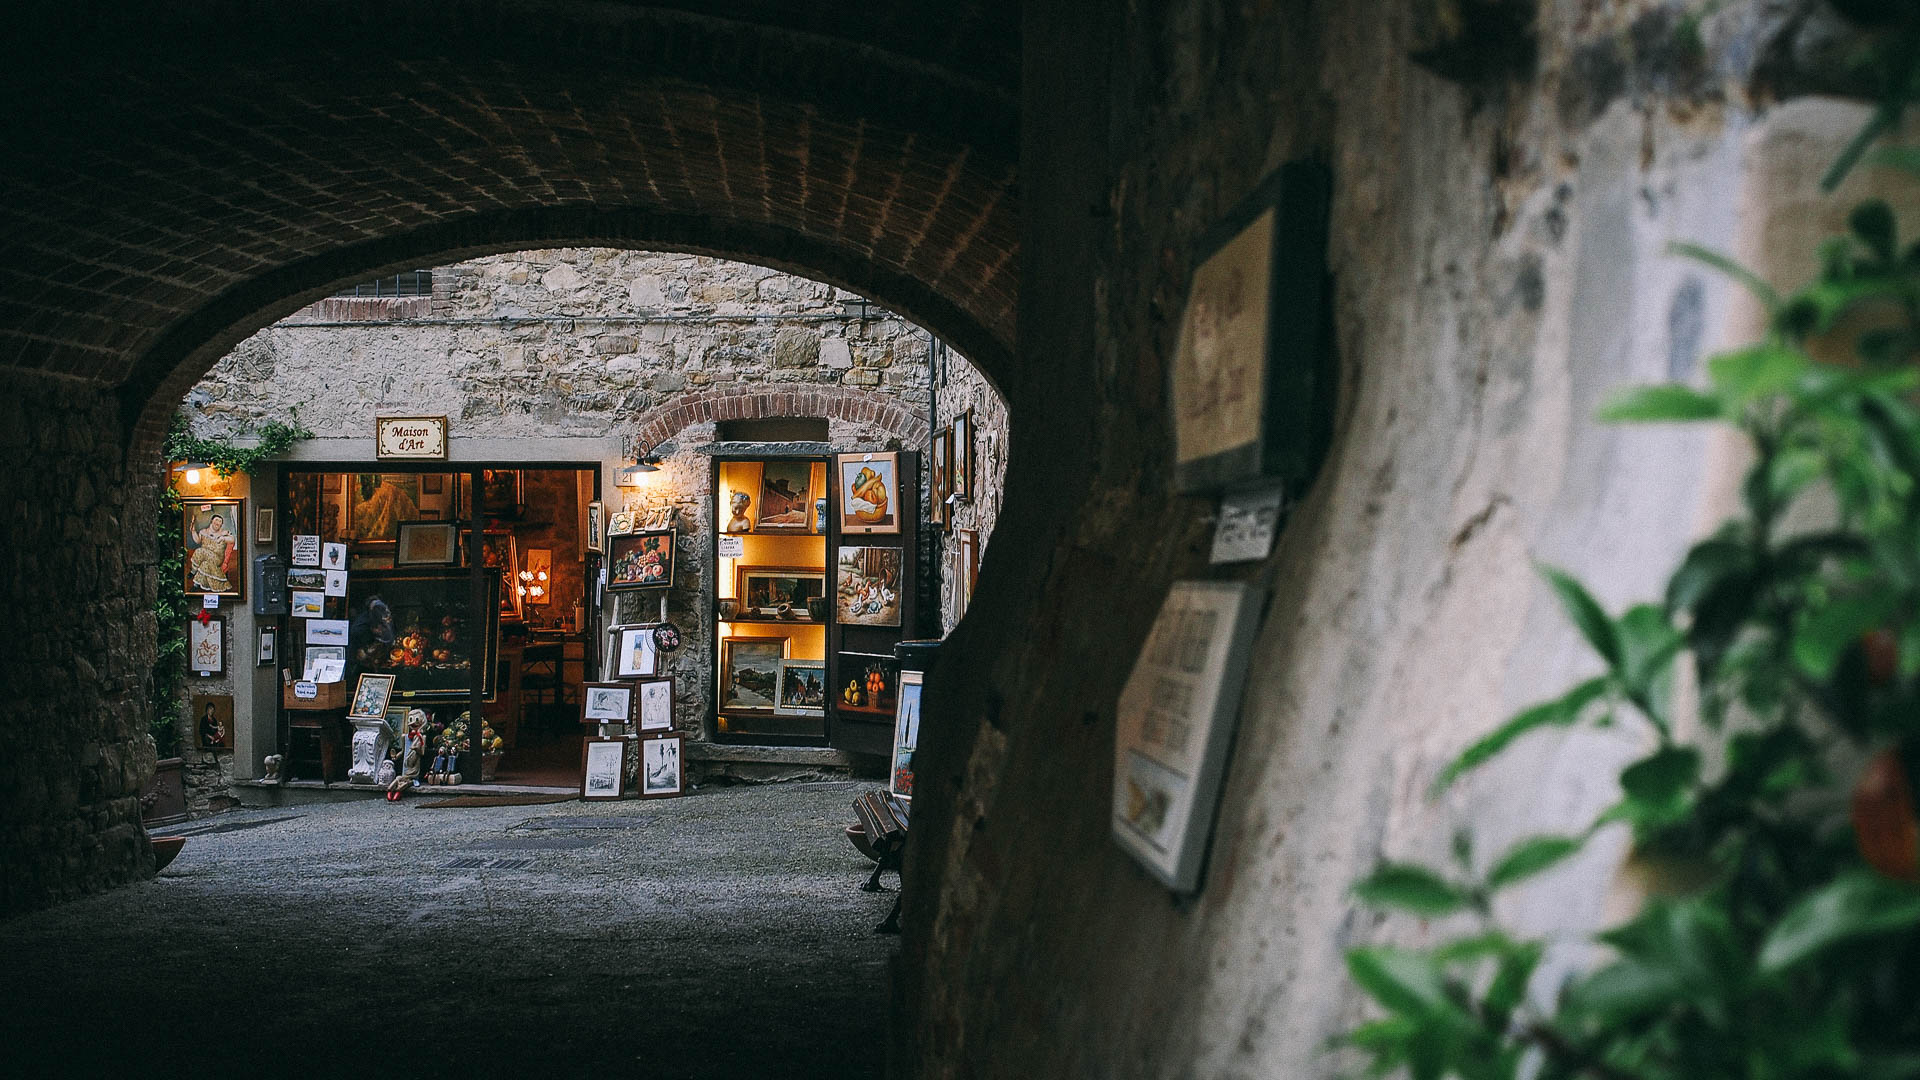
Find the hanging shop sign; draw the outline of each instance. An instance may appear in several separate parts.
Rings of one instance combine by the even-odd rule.
[[[448,417],[381,417],[376,420],[376,457],[380,460],[446,460],[448,456]]]

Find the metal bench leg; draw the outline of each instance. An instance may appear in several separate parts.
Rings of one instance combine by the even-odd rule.
[[[896,900],[885,920],[874,929],[875,934],[897,935],[901,932],[899,922],[901,911],[902,900],[901,896],[896,896]]]
[[[860,886],[861,890],[867,892],[878,892],[883,890],[880,879],[883,871],[890,868],[898,869],[899,857],[896,849],[885,851],[877,862],[867,882]]]

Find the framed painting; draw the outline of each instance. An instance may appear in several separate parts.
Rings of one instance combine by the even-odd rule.
[[[189,714],[194,726],[194,745],[204,750],[217,751],[230,751],[234,749],[234,698],[230,695],[192,695]]]
[[[188,594],[210,595],[238,599],[244,595],[245,576],[239,538],[244,527],[244,500],[186,500],[182,499],[183,591]]]
[[[518,518],[524,509],[524,477],[521,470],[513,469],[482,469],[481,490],[484,517]]]
[[[584,515],[583,546],[585,550],[597,553],[603,549],[604,512],[602,502],[592,500],[585,508]]]
[[[900,674],[896,710],[892,758],[889,777],[889,793],[904,799],[911,799],[913,792],[912,758],[916,748],[920,724],[923,673],[916,671],[905,671]]]
[[[500,574],[501,587],[500,604],[501,617],[509,621],[519,621],[524,613],[519,594],[512,577],[513,570],[518,567],[517,540],[512,532],[502,529],[490,529],[483,532],[479,550],[483,566]],[[471,529],[462,534],[469,551],[473,550]]]
[[[347,714],[349,719],[385,719],[397,676],[390,674],[361,673],[359,677]]]
[[[645,799],[681,796],[685,789],[684,762],[685,733],[674,732],[641,738],[641,772],[639,797]]]
[[[422,475],[414,473],[354,473],[347,476],[346,507],[346,539],[350,541],[390,541],[396,539],[400,523],[420,519]]]
[[[949,494],[964,499],[971,499],[974,493],[973,460],[974,424],[971,410],[966,410],[955,417],[952,424],[952,480]]]
[[[458,527],[455,523],[422,520],[402,523],[398,526],[398,536],[394,559],[397,566],[434,565],[450,566],[456,562]]]
[[[582,722],[601,724],[627,724],[632,722],[635,701],[633,684],[626,682],[589,682],[582,685]]]
[[[203,621],[198,618],[189,619],[187,638],[187,665],[189,670],[201,675],[217,675],[225,673],[225,660],[224,619],[210,616]]]
[[[826,590],[825,570],[805,567],[740,566],[735,570],[741,620],[770,619],[789,621],[816,621],[811,612],[820,607],[815,601],[824,601]]]
[[[255,543],[259,545],[272,545],[275,538],[275,512],[273,508],[257,508],[255,514]]]
[[[888,655],[842,652],[838,656],[836,680],[838,687],[836,706],[839,712],[861,714],[866,719],[877,719],[883,722],[894,720],[897,710],[900,672],[898,660]]]
[[[674,681],[670,676],[639,680],[636,684],[636,726],[641,733],[671,731],[674,726]]]
[[[1203,238],[1179,324],[1167,393],[1173,414],[1175,487],[1182,493],[1210,491],[1267,479],[1291,482],[1307,480],[1328,433],[1331,390],[1324,299],[1329,179],[1323,166],[1293,162],[1276,171]]]
[[[629,740],[622,737],[587,736],[582,742],[582,774],[580,798],[584,800],[613,800],[621,798],[624,792],[626,744]]]
[[[721,692],[719,707],[723,710],[773,712],[776,703],[780,661],[786,658],[790,649],[790,640],[785,637],[727,637],[722,639],[720,660]]]
[[[898,454],[894,453],[838,454],[836,461],[838,503],[842,534],[898,534],[901,530],[898,501]]]
[[[607,556],[608,577],[606,586],[610,590],[621,590],[672,586],[674,574],[675,530],[671,528],[641,531],[609,538]]]
[[[930,523],[937,525],[947,525],[950,521],[950,511],[947,500],[953,492],[952,460],[954,443],[952,428],[944,428],[933,436],[930,457],[930,478],[931,496],[928,508]]]
[[[396,676],[392,696],[401,700],[466,701],[475,677],[480,678],[483,697],[493,699],[499,629],[497,579],[485,578],[482,608],[474,610],[470,574],[460,569],[407,568],[356,572],[350,577],[347,594],[351,658],[359,671]]]
[[[824,716],[827,696],[826,663],[824,659],[781,659],[778,665],[778,680],[774,712],[778,715],[801,716]]]
[[[901,595],[902,550],[898,548],[865,546],[844,546],[839,549],[836,567],[836,617],[842,624],[898,627],[901,623]]]
[[[812,489],[812,463],[804,460],[768,460],[762,464],[759,501],[753,531],[775,533],[808,533],[812,531],[813,494]]]
[[[606,656],[604,678],[609,681],[656,675],[658,663],[658,651],[654,631],[657,624],[621,624],[609,628],[609,648]]]

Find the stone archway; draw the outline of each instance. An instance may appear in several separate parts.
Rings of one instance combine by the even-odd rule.
[[[927,439],[930,422],[894,397],[869,391],[827,386],[770,386],[745,389],[699,391],[683,394],[648,411],[636,419],[631,435],[642,451],[656,447],[692,425],[720,421],[781,417],[814,417],[873,425],[896,435],[904,446],[921,446]]]

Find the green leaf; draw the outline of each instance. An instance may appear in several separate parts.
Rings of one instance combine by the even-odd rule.
[[[1556,835],[1539,835],[1522,840],[1504,853],[1487,874],[1487,888],[1491,891],[1499,890],[1542,872],[1569,857],[1581,849],[1584,840],[1576,837]]]
[[[1670,613],[1691,612],[1702,599],[1722,583],[1731,579],[1743,581],[1751,576],[1754,566],[1753,551],[1749,544],[1733,535],[1722,535],[1696,544],[1670,579],[1666,593],[1666,604]]]
[[[1864,244],[1883,260],[1893,261],[1897,247],[1896,236],[1897,225],[1891,208],[1883,200],[1873,199],[1858,204],[1849,215],[1849,225],[1852,232]]]
[[[1438,794],[1452,784],[1459,776],[1491,759],[1518,737],[1537,728],[1569,726],[1577,721],[1584,710],[1608,690],[1608,677],[1599,676],[1580,684],[1560,698],[1539,704],[1523,711],[1469,747],[1439,774],[1433,786],[1433,793]]]
[[[1358,898],[1372,906],[1394,908],[1429,917],[1446,915],[1464,908],[1470,900],[1466,891],[1429,870],[1414,864],[1383,862],[1365,879],[1355,885],[1353,891]]]
[[[1680,802],[1688,788],[1697,780],[1700,767],[1700,753],[1692,747],[1668,746],[1626,768],[1620,775],[1621,786],[1630,803],[1638,805],[1628,809],[1636,814],[1636,820],[1645,820],[1653,816],[1662,816]]]
[[[1557,568],[1542,565],[1540,569],[1559,598],[1564,610],[1589,643],[1608,663],[1610,667],[1618,669],[1622,659],[1621,647],[1615,626],[1597,602],[1577,580]]]
[[[1748,289],[1771,313],[1780,307],[1780,297],[1776,290],[1757,274],[1741,265],[1729,256],[1695,244],[1677,242],[1669,245],[1668,250],[1671,254],[1691,259],[1711,267],[1732,278]]]
[[[1900,604],[1899,593],[1884,590],[1835,600],[1805,615],[1795,629],[1792,645],[1793,658],[1802,671],[1815,680],[1824,681],[1832,676],[1843,654],[1867,631],[1887,622]]]
[[[1629,609],[1616,624],[1622,655],[1619,673],[1625,692],[1659,728],[1666,730],[1666,705],[1672,661],[1684,643],[1681,634],[1671,623],[1664,608],[1654,604],[1641,604]]]
[[[1713,419],[1721,416],[1722,408],[1719,399],[1680,384],[1659,385],[1634,387],[1616,395],[1600,408],[1599,419],[1608,422],[1680,422]]]
[[[1888,880],[1868,870],[1855,870],[1844,875],[1801,899],[1783,916],[1768,935],[1759,954],[1760,970],[1771,975],[1782,972],[1828,947],[1845,940],[1888,933],[1920,923],[1920,890]]]
[[[1544,951],[1541,943],[1528,943],[1517,947],[1502,959],[1482,1001],[1492,1028],[1500,1031],[1506,1027],[1514,1010],[1524,997],[1527,985]]]
[[[1417,1015],[1449,1007],[1443,980],[1434,963],[1422,954],[1393,947],[1378,946],[1350,949],[1347,954],[1348,971],[1355,982],[1386,1009],[1397,1013]]]
[[[1791,389],[1812,363],[1805,355],[1796,350],[1778,344],[1763,344],[1716,355],[1708,360],[1708,370],[1715,388],[1729,404],[1738,406],[1757,398],[1785,393]]]

